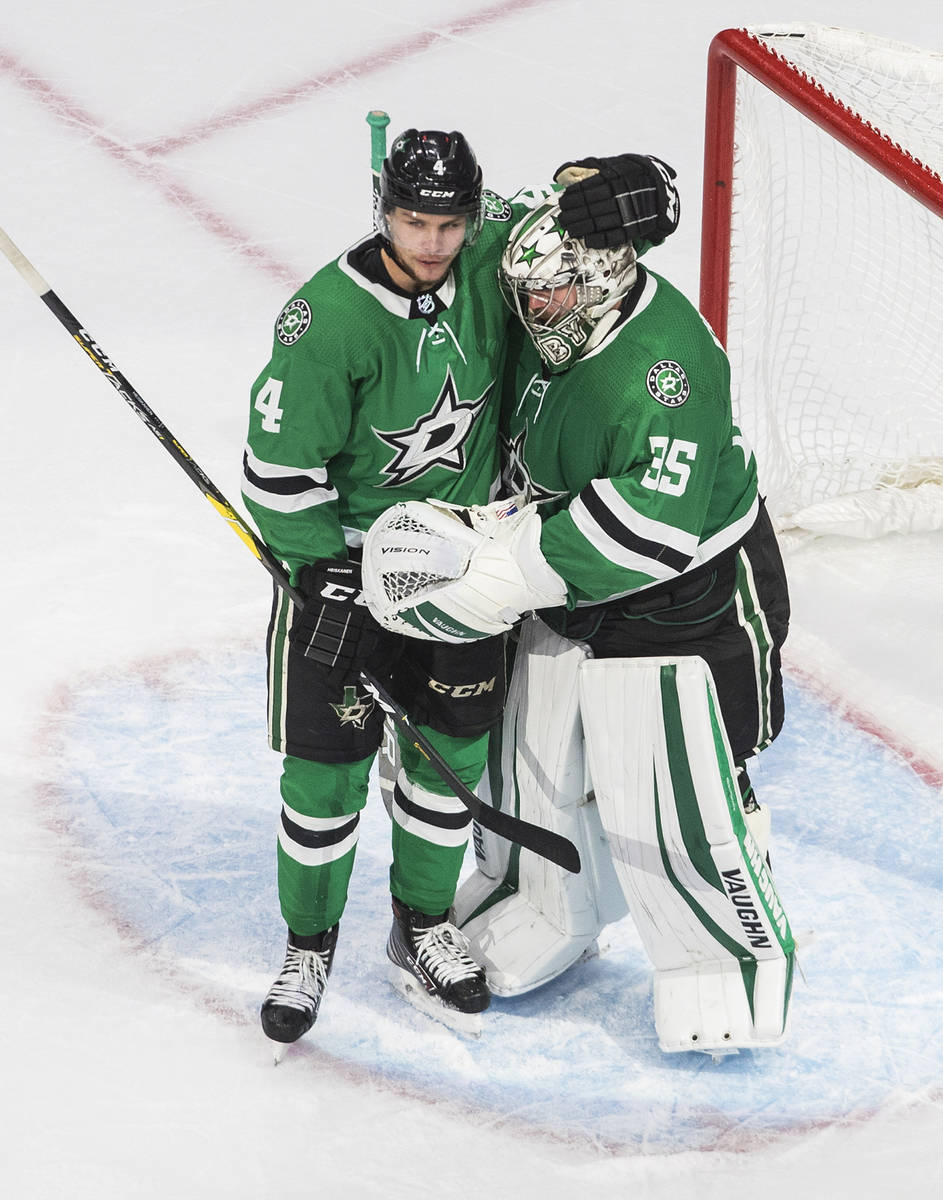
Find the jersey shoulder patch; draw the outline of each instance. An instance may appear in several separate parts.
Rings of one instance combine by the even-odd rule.
[[[662,359],[652,365],[646,375],[646,386],[649,393],[659,403],[671,408],[677,408],[684,404],[690,395],[690,383],[684,370],[679,363],[673,360]]]
[[[279,342],[286,346],[291,346],[301,338],[310,326],[312,321],[312,314],[311,307],[303,297],[295,297],[286,304],[276,321],[275,333]]]
[[[483,215],[486,220],[502,222],[506,222],[511,219],[512,211],[510,203],[502,197],[487,188],[482,190],[482,201]]]

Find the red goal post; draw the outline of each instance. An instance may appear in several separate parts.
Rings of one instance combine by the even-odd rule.
[[[866,34],[816,25],[788,25],[774,31],[729,28],[712,39],[708,59],[700,292],[700,309],[731,355],[737,416],[754,446],[778,524],[872,536],[891,529],[943,528],[943,177],[943,56]],[[915,390],[911,378],[918,372],[927,376]]]

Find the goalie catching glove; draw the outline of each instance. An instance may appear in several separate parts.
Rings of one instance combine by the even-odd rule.
[[[518,507],[514,500],[464,508],[437,501],[397,503],[373,523],[364,538],[363,571],[364,598],[375,619],[387,630],[427,640],[462,643],[508,632],[524,613],[536,608],[558,606],[566,602],[566,585],[541,554],[539,545],[541,522],[534,504]]]
[[[564,164],[556,170],[555,181],[566,188],[559,198],[561,224],[567,233],[582,240],[590,248],[603,249],[646,240],[653,245],[660,245],[678,226],[680,211],[679,195],[673,181],[677,173],[667,164],[652,156],[626,154],[605,158],[589,158]]]

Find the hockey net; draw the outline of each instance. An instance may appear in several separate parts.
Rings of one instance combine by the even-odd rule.
[[[943,56],[857,32],[816,25],[788,25],[771,32],[758,29],[725,30],[713,40],[709,57],[700,308],[731,354],[736,418],[757,454],[762,489],[779,528],[873,537],[888,531],[943,529]]]

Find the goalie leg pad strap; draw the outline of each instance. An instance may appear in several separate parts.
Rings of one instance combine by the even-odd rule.
[[[787,918],[765,862],[745,822],[735,772],[712,677],[702,658],[586,660],[580,667],[580,703],[596,800],[621,884],[644,946],[656,969],[655,1014],[660,1046],[665,1050],[724,1049],[777,1043],[783,1037],[791,985],[795,946]]]
[[[485,966],[492,991],[501,997],[522,994],[547,982],[578,960],[593,944],[603,925],[622,917],[627,912],[605,843],[596,807],[587,797],[578,689],[578,670],[587,653],[585,648],[556,635],[538,620],[529,620],[522,628],[503,725],[500,771],[492,763],[491,783],[504,807],[575,842],[583,863],[580,874],[572,874],[481,829],[474,832],[478,868],[459,890],[454,907],[456,921],[470,939],[472,954]]]

